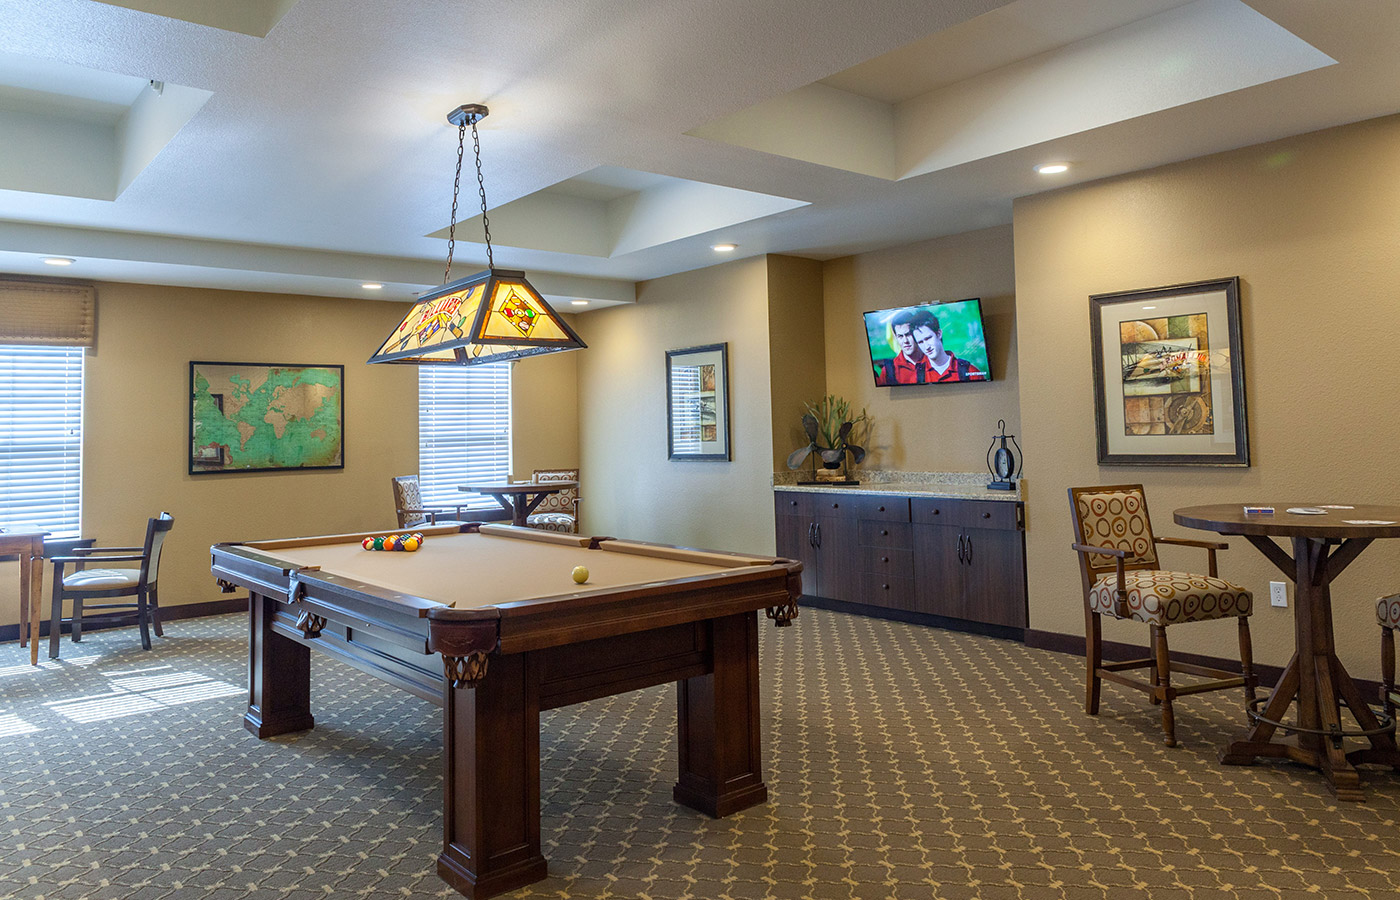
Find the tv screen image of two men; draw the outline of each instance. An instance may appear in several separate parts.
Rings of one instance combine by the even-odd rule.
[[[990,371],[979,298],[959,301],[896,308],[865,313],[864,318],[876,386],[990,381]]]

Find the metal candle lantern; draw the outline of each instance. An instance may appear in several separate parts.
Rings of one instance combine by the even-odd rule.
[[[999,434],[993,436],[987,455],[988,468],[995,479],[988,484],[988,489],[999,490],[1012,490],[1016,487],[1014,479],[1020,478],[1023,455],[1014,435],[1007,435],[1005,431],[1005,420],[998,420]]]

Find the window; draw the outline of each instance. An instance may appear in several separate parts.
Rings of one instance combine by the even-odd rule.
[[[420,488],[425,506],[465,506],[492,510],[499,506],[492,498],[460,492],[457,485],[474,480],[507,480],[510,472],[510,362],[462,368],[426,365],[419,368],[419,470]]]
[[[84,348],[79,347],[0,345],[0,528],[39,527],[57,537],[77,537],[80,531],[82,413]]]

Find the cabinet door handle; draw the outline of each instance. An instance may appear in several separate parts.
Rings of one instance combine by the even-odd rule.
[[[982,514],[982,518],[986,519],[990,519],[991,517],[991,513],[989,512],[983,512]]]
[[[886,511],[886,507],[882,505],[878,507],[878,511],[882,512]]]
[[[832,503],[832,508],[835,509],[839,508],[839,503],[835,502]]]
[[[973,543],[971,535],[966,536],[966,560],[969,565],[972,565],[973,555]]]
[[[822,543],[820,525],[819,521],[818,523],[814,523],[816,541],[814,546],[820,548]]]
[[[815,533],[816,523],[814,522],[810,522],[808,530],[808,542],[810,547],[816,547],[816,542]]]
[[[958,537],[958,550],[957,552],[958,560],[961,564],[964,560],[964,544],[965,536],[960,533]]]
[[[884,563],[888,563],[890,559],[886,556],[882,556],[881,558],[881,562]]]
[[[888,536],[889,532],[885,529],[881,529],[880,534],[882,536]]]

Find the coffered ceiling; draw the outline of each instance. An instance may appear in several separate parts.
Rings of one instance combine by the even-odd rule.
[[[767,252],[823,259],[1009,222],[1014,197],[1400,111],[1400,4],[1386,0],[878,0],[569,0],[241,0],[0,0],[0,273],[53,274],[43,257],[75,259],[61,274],[75,277],[401,300],[442,281],[457,134],[444,115],[463,102],[490,106],[480,134],[496,264],[525,270],[544,294],[602,306],[633,301],[634,282]],[[465,173],[454,277],[485,266],[475,174]],[[1063,175],[1038,175],[1036,164],[1068,161]],[[739,245],[724,258],[711,249],[718,242]]]

